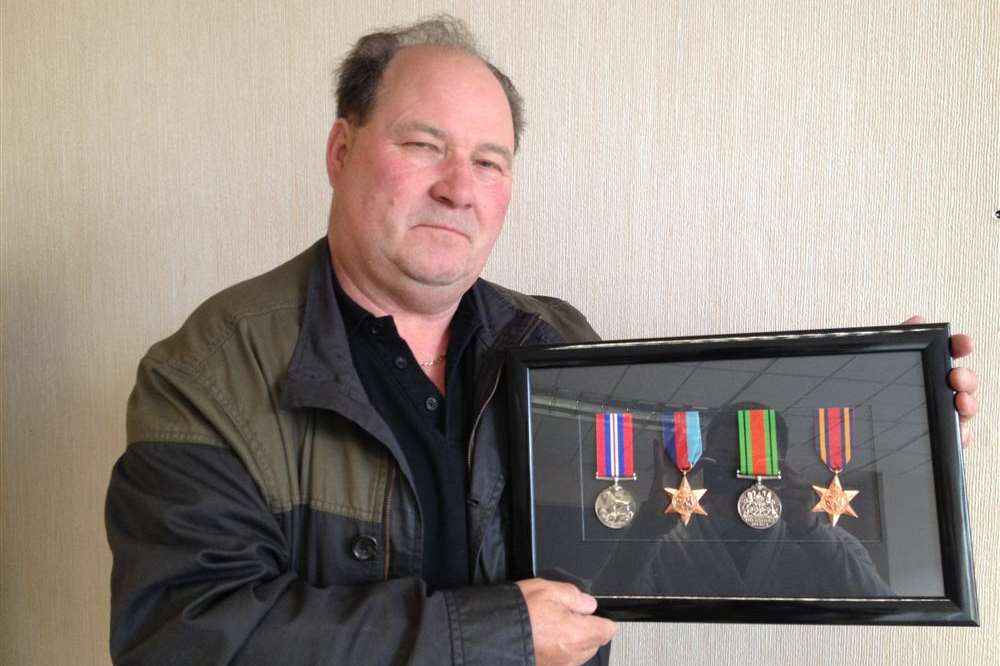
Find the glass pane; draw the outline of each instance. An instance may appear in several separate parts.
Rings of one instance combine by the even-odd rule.
[[[531,416],[536,572],[544,576],[577,582],[597,596],[649,596],[850,598],[939,597],[944,594],[921,354],[916,351],[559,368],[530,370]],[[774,410],[773,436],[781,478],[761,481],[781,502],[780,516],[771,528],[751,528],[738,514],[738,498],[757,481],[736,477],[741,462],[739,410]],[[665,488],[679,489],[683,477],[664,444],[677,433],[664,414],[696,411],[702,454],[687,476],[691,489],[706,491],[698,501],[707,515],[692,514],[686,526],[678,513],[664,513],[672,498]],[[622,479],[617,484],[634,498],[634,508],[621,504],[618,520],[632,513],[625,527],[609,527],[599,519],[595,501],[614,481],[594,477],[608,475],[612,458],[628,457],[623,447],[610,454],[612,442],[624,441],[621,426],[598,438],[599,415],[628,414],[633,478]],[[842,513],[835,524],[817,503],[834,478],[834,459],[845,462],[838,476],[857,517]],[[840,409],[840,427],[825,410],[821,438],[819,410]],[[748,442],[762,431],[745,431]]]

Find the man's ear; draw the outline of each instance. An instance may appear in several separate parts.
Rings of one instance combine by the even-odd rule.
[[[343,170],[354,139],[354,126],[344,118],[338,118],[333,125],[329,133],[326,152],[326,161],[329,181],[332,187],[339,175]]]

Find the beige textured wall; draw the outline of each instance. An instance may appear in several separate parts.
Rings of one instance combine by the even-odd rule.
[[[340,54],[367,28],[449,8],[475,26],[485,46],[519,83],[529,105],[529,129],[519,162],[514,205],[487,275],[513,286],[560,295],[579,305],[608,338],[893,323],[916,311],[974,334],[980,346],[973,362],[983,376],[982,413],[967,461],[983,628],[978,629],[852,628],[721,625],[626,625],[613,651],[616,663],[746,663],[752,654],[765,663],[987,663],[1000,638],[998,552],[1000,311],[997,294],[1000,224],[991,214],[1000,207],[1000,40],[1000,4],[994,0],[922,3],[492,2],[469,8],[464,2],[168,2],[3,0],[2,9],[2,498],[1,664],[106,664],[109,556],[102,529],[102,502],[110,467],[124,446],[123,409],[138,358],[149,344],[172,331],[199,301],[226,285],[275,265],[323,233],[328,197],[322,154],[331,112],[329,72]]]

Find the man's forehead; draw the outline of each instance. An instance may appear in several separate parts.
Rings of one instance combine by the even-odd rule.
[[[475,96],[475,104],[469,104],[469,112],[485,116],[492,108],[503,116],[504,123],[514,127],[509,102],[501,85],[487,65],[475,55],[456,49],[437,46],[420,45],[401,48],[389,64],[382,79],[373,108],[377,114],[386,102],[401,95],[413,102],[413,98],[443,92],[455,101],[455,105],[461,105],[463,91]]]
[[[416,68],[426,68],[431,69],[438,68],[446,64],[467,68],[471,71],[478,70],[489,73],[489,69],[479,57],[464,50],[452,47],[435,45],[413,45],[399,48],[387,66],[386,75],[391,74],[395,70],[410,70]]]
[[[426,87],[436,85],[441,86],[478,85],[486,92],[503,96],[503,91],[495,77],[486,65],[474,55],[455,49],[436,46],[408,46],[399,50],[389,63],[381,80],[378,94],[379,98],[403,88],[410,93],[419,92]]]

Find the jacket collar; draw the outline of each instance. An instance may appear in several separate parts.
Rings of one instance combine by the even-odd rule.
[[[280,399],[282,409],[309,408],[322,408],[339,412],[393,448],[397,448],[388,425],[371,406],[359,376],[353,365],[345,327],[339,308],[333,285],[329,250],[325,236],[313,246],[314,258],[307,281],[303,319]]]

